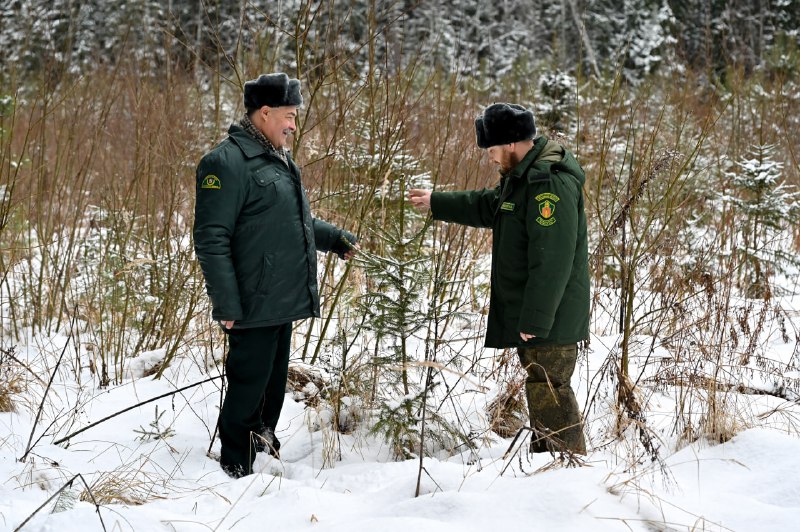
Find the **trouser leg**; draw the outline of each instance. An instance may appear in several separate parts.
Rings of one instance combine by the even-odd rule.
[[[270,378],[266,386],[262,399],[260,437],[256,439],[256,448],[260,451],[266,451],[278,458],[281,445],[276,433],[276,429],[284,401],[288,374],[288,366],[290,354],[291,332],[291,324],[286,324],[279,333],[275,359]]]
[[[557,437],[563,441],[567,449],[577,453],[585,454],[586,449],[580,410],[571,385],[571,377],[577,361],[577,344],[549,345],[517,349],[521,364],[527,370],[526,390],[531,426],[539,423],[551,431],[555,432]],[[533,443],[533,451],[538,452],[547,451],[544,440]]]
[[[282,326],[277,337],[276,354],[274,359],[270,376],[265,388],[262,403],[261,419],[263,426],[275,431],[285,398],[290,353],[291,331],[291,323]]]
[[[229,348],[226,364],[226,371],[228,386],[219,419],[219,431],[221,443],[220,464],[228,471],[250,474],[256,453],[252,433],[258,433],[262,425],[264,408],[269,408],[269,419],[277,423],[283,400],[283,387],[277,405],[266,405],[277,397],[278,382],[282,377],[284,387],[287,370],[280,371],[280,367],[288,367],[288,340],[291,324],[281,326],[234,330],[228,333]],[[278,352],[285,349],[285,354]]]

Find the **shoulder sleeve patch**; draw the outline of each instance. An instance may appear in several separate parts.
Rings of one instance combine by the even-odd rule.
[[[210,189],[217,190],[221,189],[221,182],[219,178],[215,175],[209,174],[202,179],[201,186],[202,189]]]
[[[556,223],[555,210],[556,212],[556,203],[561,200],[557,195],[548,192],[537,195],[535,199],[538,204],[538,216],[535,221],[541,226],[548,227]]]

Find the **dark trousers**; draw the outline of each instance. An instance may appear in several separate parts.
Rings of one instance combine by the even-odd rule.
[[[229,349],[226,362],[226,370],[228,387],[219,418],[219,432],[221,443],[220,464],[231,470],[240,468],[246,474],[251,473],[256,454],[253,434],[260,434],[265,427],[275,430],[284,401],[290,351],[291,323],[278,326],[243,329],[234,329],[228,332]]]
[[[554,432],[568,450],[582,454],[586,453],[581,414],[571,384],[571,379],[577,360],[577,344],[545,345],[528,348],[519,348],[518,353],[522,366],[527,371],[526,392],[531,426],[539,424]],[[545,452],[549,450],[545,441],[535,439],[531,449],[535,452]]]

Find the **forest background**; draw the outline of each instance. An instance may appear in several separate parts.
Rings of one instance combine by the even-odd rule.
[[[446,378],[454,371],[469,381],[479,364],[464,344],[480,345],[488,299],[487,256],[492,246],[486,231],[430,223],[405,201],[409,186],[453,189],[493,187],[498,175],[476,147],[473,120],[485,105],[502,100],[535,108],[539,130],[573,150],[586,171],[592,283],[593,338],[619,335],[591,389],[585,412],[597,407],[601,384],[609,387],[614,419],[593,446],[628,437],[635,457],[659,460],[659,445],[646,414],[649,396],[666,386],[680,391],[667,431],[678,446],[702,437],[723,442],[754,422],[737,409],[736,393],[759,393],[796,401],[799,391],[796,371],[800,349],[797,307],[787,303],[797,294],[800,203],[798,47],[800,11],[797,1],[471,1],[268,1],[13,0],[0,6],[0,399],[7,410],[22,408],[20,395],[33,390],[32,412],[48,403],[45,381],[54,367],[38,373],[18,356],[22,347],[57,333],[68,337],[70,369],[80,385],[103,389],[123,383],[128,369],[155,352],[147,371],[159,379],[175,360],[198,356],[218,372],[224,338],[213,322],[191,240],[195,165],[241,115],[242,84],[264,72],[283,71],[301,79],[305,101],[292,146],[316,215],[358,234],[364,252],[352,267],[321,256],[322,318],[300,323],[293,344],[293,360],[307,365],[298,390],[317,378],[311,406],[328,405],[335,430],[348,432],[361,420],[386,438],[400,459],[471,443],[476,437],[439,413],[450,392]],[[502,352],[491,372],[503,385],[486,407],[492,429],[506,438],[515,435],[525,421],[521,375],[511,352]],[[77,408],[52,405],[53,412],[76,412],[37,430],[49,441],[66,436],[82,422]],[[775,358],[770,347],[776,341],[788,346],[787,357]]]

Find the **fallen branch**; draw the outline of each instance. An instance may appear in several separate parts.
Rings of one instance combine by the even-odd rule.
[[[18,459],[19,462],[24,462],[32,449],[44,435],[44,433],[34,442],[32,443],[34,434],[44,407],[45,402],[52,384],[54,380],[70,341],[72,337],[75,320],[74,316],[70,329],[70,333],[49,380],[45,389],[43,396],[36,414],[29,438],[25,451],[21,458]]]
[[[796,393],[791,393],[792,390],[782,386],[780,386],[772,390],[757,388],[741,383],[730,383],[717,380],[712,377],[708,377],[703,375],[691,375],[687,376],[669,376],[659,379],[655,377],[645,379],[645,382],[666,383],[671,386],[694,387],[699,387],[703,388],[707,391],[735,392],[746,395],[764,395],[782,399],[789,402],[800,403],[800,399]]]
[[[77,474],[52,495],[38,508],[23,521],[18,527],[14,529],[14,532],[18,532],[20,530],[40,511],[57,496],[63,491],[68,488],[71,488],[75,479],[80,478],[90,496],[95,507],[103,530],[107,531],[100,512],[100,506],[97,502],[88,484],[81,474]]]
[[[81,433],[102,423],[131,410],[163,398],[171,396],[191,388],[222,378],[222,374],[218,376],[212,377],[205,380],[191,384],[175,390],[152,398],[136,404],[103,418],[60,439],[54,442],[54,445],[58,445],[67,441],[73,437]]]

